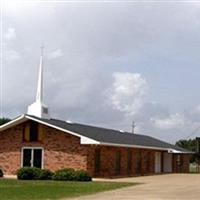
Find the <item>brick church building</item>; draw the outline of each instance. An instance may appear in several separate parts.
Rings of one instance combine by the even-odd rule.
[[[108,129],[64,121],[56,119],[50,117],[48,108],[43,103],[43,57],[41,54],[40,62],[39,75],[36,101],[28,107],[27,114],[22,115],[5,124],[0,127],[0,167],[6,175],[15,174],[20,167],[31,166],[48,169],[54,171],[58,169],[67,168],[82,169],[88,171],[92,177],[98,177],[134,176],[151,174],[172,173],[187,173],[189,170],[189,156],[191,152],[181,148],[149,136],[125,132],[112,129]]]

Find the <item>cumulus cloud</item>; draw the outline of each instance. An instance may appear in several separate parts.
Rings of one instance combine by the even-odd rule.
[[[19,53],[13,49],[8,49],[6,52],[6,58],[7,62],[10,62],[15,61],[19,59],[21,58],[19,57],[21,57]]]
[[[146,78],[143,78],[141,74],[136,73],[122,72],[115,72],[114,74],[113,72],[113,77],[114,81],[113,82],[112,87],[110,90],[109,99],[114,109],[118,110],[125,113],[129,115],[133,115],[137,113],[142,106],[147,92],[147,83],[145,79]]]
[[[182,127],[186,124],[186,120],[184,115],[183,114],[175,113],[176,114],[171,114],[171,115],[165,118],[151,118],[151,121],[156,128],[163,129],[179,129],[184,128]]]
[[[54,49],[56,50],[52,51],[48,54],[48,58],[50,59],[54,59],[59,58],[63,56],[63,53],[61,49]]]
[[[9,28],[8,28],[5,34],[5,39],[9,41],[17,39],[16,38],[16,33],[15,28],[11,27]]]

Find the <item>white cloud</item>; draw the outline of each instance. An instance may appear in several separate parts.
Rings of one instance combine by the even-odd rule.
[[[177,113],[175,114],[171,114],[169,117],[165,118],[151,118],[151,121],[156,128],[165,129],[180,129],[185,125],[187,120],[186,120],[184,115],[182,114]]]
[[[8,28],[5,34],[5,35],[6,40],[10,40],[9,41],[17,39],[16,38],[16,32],[14,28],[10,27],[11,28]]]
[[[196,112],[200,113],[200,105],[198,105],[195,110]]]
[[[146,96],[147,84],[146,80],[139,74],[138,73],[118,72],[114,72],[113,75],[114,81],[112,87],[110,91],[110,97],[109,99],[114,109],[118,110],[127,114],[132,115],[136,114],[142,106],[143,105],[145,96]]]
[[[12,49],[8,50],[6,52],[6,58],[7,62],[14,61],[18,60],[21,56],[20,55],[18,52]]]
[[[63,56],[63,53],[61,49],[57,49],[49,53],[48,57],[50,58],[48,59],[55,59]]]

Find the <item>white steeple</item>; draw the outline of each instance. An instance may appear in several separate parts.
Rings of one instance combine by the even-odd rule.
[[[37,90],[36,101],[38,101],[42,103],[43,99],[43,48],[45,47],[41,47],[41,52],[40,61],[39,70],[38,81]]]
[[[50,118],[48,108],[43,103],[43,48],[45,47],[41,47],[41,51],[40,62],[39,68],[38,83],[37,88],[36,101],[28,107],[27,115],[32,115],[41,118],[45,118],[49,119]]]

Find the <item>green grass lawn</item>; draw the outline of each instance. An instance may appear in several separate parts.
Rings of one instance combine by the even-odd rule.
[[[137,183],[128,183],[106,182],[78,182],[44,181],[25,181],[10,179],[0,179],[0,200],[10,200],[8,199],[17,200],[32,200],[57,199],[71,197],[79,196],[84,195],[91,194],[108,190],[111,190],[124,187],[129,186],[135,185]]]

